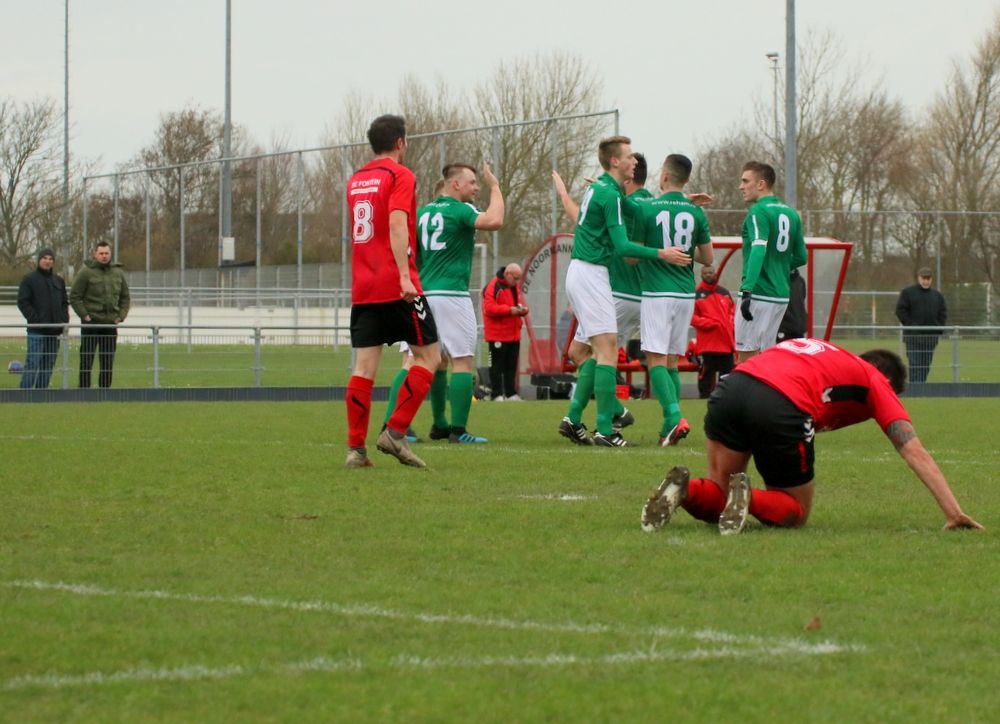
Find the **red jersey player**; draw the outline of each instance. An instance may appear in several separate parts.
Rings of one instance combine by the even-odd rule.
[[[373,384],[384,344],[407,341],[415,361],[403,382],[394,411],[377,439],[376,448],[405,464],[425,468],[425,463],[409,449],[405,434],[429,387],[441,358],[433,316],[423,296],[415,264],[416,245],[415,222],[415,175],[401,163],[407,147],[404,118],[385,114],[373,120],[367,136],[375,157],[348,180],[346,191],[352,230],[352,275],[351,344],[355,351],[355,367],[346,389],[349,452],[345,463],[348,468],[372,467],[365,447]]]
[[[915,434],[908,415],[896,394],[905,388],[906,369],[898,355],[886,350],[873,350],[858,356],[817,338],[788,340],[739,365],[733,373],[722,379],[709,399],[705,423],[709,477],[690,480],[687,468],[674,467],[643,507],[641,523],[647,533],[661,528],[679,506],[696,518],[719,525],[722,535],[741,532],[749,513],[765,524],[782,527],[804,526],[811,509],[814,486],[814,433],[837,429],[874,418],[914,473],[930,491],[946,516],[946,529],[983,527],[963,512],[940,469]],[[751,489],[746,471],[751,456],[764,481],[765,489]]]

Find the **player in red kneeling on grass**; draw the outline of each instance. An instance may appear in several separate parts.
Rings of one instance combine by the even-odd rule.
[[[406,438],[407,429],[427,393],[441,357],[433,315],[423,296],[415,264],[416,244],[415,221],[416,213],[414,173],[401,164],[406,150],[405,120],[400,116],[384,115],[374,120],[367,134],[375,157],[349,179],[346,192],[352,226],[352,279],[351,344],[355,351],[355,365],[345,395],[348,423],[347,468],[372,467],[366,447],[373,384],[384,345],[402,341],[407,342],[415,360],[400,388],[395,409],[375,443],[378,449],[407,465],[426,468],[425,463],[409,449]]]
[[[739,365],[733,373],[722,379],[709,399],[705,425],[709,476],[690,480],[687,468],[674,467],[643,507],[641,525],[648,533],[660,529],[680,506],[695,518],[718,525],[722,535],[740,533],[750,514],[769,527],[802,527],[811,513],[814,485],[814,433],[841,428],[874,418],[906,463],[931,492],[946,518],[945,529],[983,528],[963,511],[933,458],[921,443],[897,394],[905,388],[906,368],[898,355],[886,350],[873,350],[857,356],[821,339],[788,340]],[[766,487],[752,489],[746,471],[751,456]]]

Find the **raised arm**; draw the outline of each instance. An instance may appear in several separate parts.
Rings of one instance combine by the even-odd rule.
[[[504,200],[498,180],[492,172],[488,163],[484,160],[482,166],[482,175],[484,182],[490,187],[490,200],[487,209],[476,218],[475,229],[492,231],[501,229],[504,223],[505,209]]]
[[[556,192],[563,206],[565,212],[571,221],[575,224],[579,216],[579,206],[570,196],[563,180],[556,170],[552,170],[552,177]]]
[[[964,513],[950,488],[943,474],[930,454],[924,447],[917,436],[911,423],[905,420],[897,420],[888,425],[886,433],[901,456],[934,497],[946,518],[945,529],[982,529],[983,526]]]

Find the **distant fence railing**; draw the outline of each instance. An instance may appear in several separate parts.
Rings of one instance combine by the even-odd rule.
[[[231,261],[253,278],[253,287],[267,286],[265,266],[278,260],[294,269],[294,287],[304,287],[306,262],[346,260],[351,239],[345,186],[353,171],[370,160],[369,143],[363,141],[339,144],[89,175],[83,177],[81,245],[66,256],[71,262],[88,258],[92,243],[104,240],[113,247],[114,258],[149,277],[162,269],[176,270],[176,285],[187,286],[190,270]],[[575,137],[597,138],[618,132],[619,112],[615,109],[408,135],[407,165],[416,173],[420,205],[432,200],[431,192],[445,163],[489,161],[507,194],[518,200],[518,218],[509,218],[503,232],[489,232],[492,269],[507,252],[501,248],[501,235],[512,248],[524,240],[553,233],[562,210],[550,180],[551,168],[561,168],[575,183],[594,168],[593,150],[566,141]],[[349,266],[340,265],[338,286],[349,286]]]
[[[315,326],[129,325],[118,325],[118,345],[114,371],[114,386],[133,388],[191,387],[280,387],[339,386],[346,383],[352,361],[347,324]],[[929,382],[956,383],[1000,383],[1000,326],[945,326],[930,371]],[[892,326],[836,325],[831,341],[858,353],[871,348],[888,348],[906,359],[904,334],[926,328]],[[68,325],[55,360],[51,387],[65,389],[77,386],[79,325]],[[4,324],[0,326],[0,359],[5,369],[14,359],[23,363],[25,350],[24,325]],[[18,374],[0,375],[0,389],[18,387]],[[383,367],[391,371],[400,360],[391,349],[386,351]],[[486,356],[485,344],[477,348],[477,364],[482,364]],[[522,360],[527,361],[528,343],[522,345]]]

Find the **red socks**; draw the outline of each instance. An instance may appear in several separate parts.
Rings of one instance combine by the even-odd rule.
[[[415,364],[409,371],[398,392],[396,407],[386,426],[397,432],[405,434],[427,393],[433,380],[433,372]]]
[[[347,411],[348,433],[348,447],[353,448],[364,448],[366,440],[370,414],[373,380],[355,375],[349,379],[346,391],[345,399]]]
[[[749,513],[765,524],[780,527],[794,527],[801,523],[804,513],[800,503],[792,496],[780,490],[768,490],[753,488],[751,494]],[[692,517],[710,523],[717,523],[726,503],[726,497],[715,482],[706,478],[689,480],[687,499],[681,505]]]
[[[706,478],[690,479],[688,486],[688,494],[682,506],[692,517],[710,523],[718,523],[720,515],[726,504],[726,497],[715,482]]]
[[[749,513],[765,524],[781,527],[794,527],[801,522],[803,515],[803,510],[799,502],[792,496],[780,490],[773,490],[753,489],[749,506]]]

